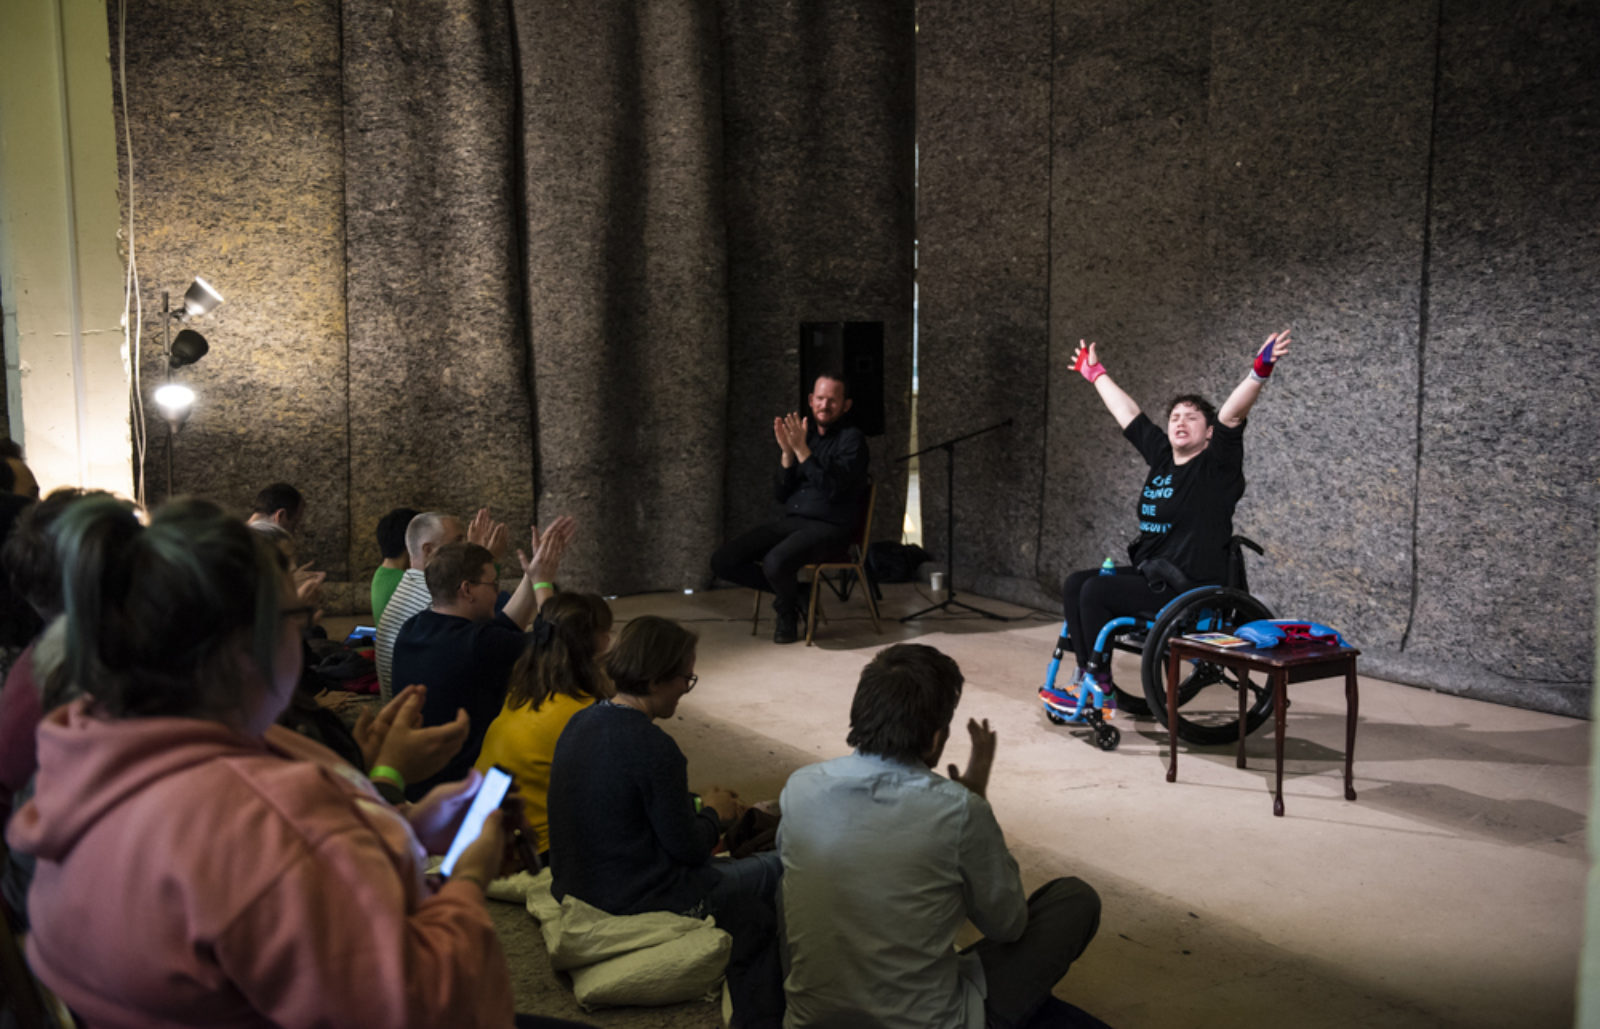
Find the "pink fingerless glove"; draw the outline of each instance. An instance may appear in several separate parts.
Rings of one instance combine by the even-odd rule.
[[[1276,337],[1272,337],[1255,357],[1251,375],[1259,381],[1264,381],[1271,376],[1275,362],[1273,354]]]
[[[1088,349],[1082,349],[1078,352],[1072,369],[1078,371],[1091,384],[1106,373],[1102,363],[1088,364]]]

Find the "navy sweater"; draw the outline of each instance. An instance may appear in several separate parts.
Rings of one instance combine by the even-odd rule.
[[[553,895],[559,900],[570,894],[608,913],[621,915],[652,911],[688,912],[700,904],[717,878],[708,861],[720,834],[716,815],[708,809],[697,814],[687,784],[687,760],[671,737],[639,710],[602,702],[576,713],[563,731],[554,752],[548,796],[548,817]]]

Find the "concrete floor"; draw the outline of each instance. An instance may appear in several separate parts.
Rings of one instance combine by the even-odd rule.
[[[1362,678],[1354,803],[1342,796],[1344,705],[1341,682],[1293,686],[1286,745],[1285,818],[1272,816],[1272,736],[1270,724],[1249,738],[1249,769],[1236,769],[1232,748],[1182,749],[1177,784],[1164,781],[1166,734],[1155,722],[1119,716],[1122,746],[1104,753],[1070,729],[1048,724],[1035,697],[1060,624],[1054,617],[972,597],[963,598],[1021,620],[1004,623],[936,615],[874,634],[859,595],[840,607],[814,647],[772,645],[770,611],[752,638],[747,590],[623,597],[612,603],[620,620],[647,613],[677,617],[699,632],[698,684],[668,728],[688,755],[692,787],[721,783],[749,798],[776,796],[793,768],[845,753],[849,703],[860,667],[883,645],[910,640],[936,646],[958,660],[968,680],[957,719],[989,718],[1000,738],[989,795],[1029,887],[1056,875],[1075,874],[1096,885],[1105,902],[1101,933],[1057,993],[1120,1029],[1571,1026],[1586,870],[1588,723]],[[681,1005],[672,1010],[580,1016],[602,1025],[718,1025],[711,1005]],[[885,610],[892,618],[926,605],[916,586],[887,586]],[[518,1007],[572,1016],[541,989]],[[508,940],[514,966],[539,962],[525,940]],[[1120,655],[1117,682],[1137,683],[1136,658]],[[513,934],[525,916],[506,906],[496,916]],[[945,760],[965,763],[966,738],[957,734]]]

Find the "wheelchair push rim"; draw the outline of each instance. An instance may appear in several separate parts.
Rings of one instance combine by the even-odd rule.
[[[1189,661],[1178,687],[1178,725],[1174,728],[1179,738],[1196,745],[1218,745],[1239,740],[1238,690],[1248,690],[1245,721],[1247,734],[1258,728],[1272,715],[1273,695],[1266,681],[1203,661]],[[1250,594],[1225,586],[1200,587],[1176,598],[1163,609],[1150,630],[1141,665],[1142,686],[1152,714],[1164,727],[1168,721],[1166,656],[1170,639],[1195,632],[1227,632],[1249,621],[1274,617],[1268,608]]]

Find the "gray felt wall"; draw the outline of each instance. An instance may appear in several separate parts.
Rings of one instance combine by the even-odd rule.
[[[886,327],[889,434],[873,442],[881,492],[879,524],[894,536],[903,513],[904,467],[890,463],[908,440],[913,214],[913,5],[907,0],[862,6],[737,2],[616,3],[328,0],[293,5],[159,0],[130,10],[124,196],[134,204],[148,339],[161,337],[147,298],[205,274],[229,299],[198,327],[212,340],[212,355],[183,373],[202,397],[176,448],[176,488],[242,508],[263,483],[282,478],[301,486],[310,504],[302,548],[358,608],[378,556],[371,531],[382,512],[398,504],[466,513],[485,503],[516,529],[571,512],[582,529],[562,575],[567,585],[615,593],[708,585],[708,556],[722,536],[768,514],[772,417],[799,404],[798,325],[805,320],[882,320]],[[151,405],[150,498],[164,497],[164,440]],[[160,376],[160,346],[146,346],[144,375]]]
[[[1261,0],[974,4],[927,0],[919,5],[918,98],[922,436],[925,443],[1009,416],[1015,426],[957,453],[957,568],[976,591],[1056,608],[1064,573],[1124,553],[1143,467],[1087,384],[1067,367],[1080,336],[1099,340],[1106,368],[1148,410],[1163,416],[1170,395],[1197,389],[1221,400],[1248,368],[1249,356],[1271,330],[1292,327],[1296,345],[1249,420],[1246,468],[1250,486],[1235,523],[1270,551],[1252,567],[1252,588],[1282,615],[1312,617],[1343,629],[1363,650],[1368,672],[1545,710],[1587,714],[1592,681],[1597,480],[1596,344],[1600,215],[1600,89],[1595,70],[1600,8],[1588,3],[1356,2],[1290,5]],[[924,482],[927,534],[943,548],[942,464]]]
[[[881,539],[896,535],[904,483],[913,239],[920,248],[921,444],[1012,418],[1010,427],[957,450],[958,586],[1053,608],[1060,578],[1124,548],[1142,468],[1088,387],[1065,367],[1078,337],[1098,339],[1115,378],[1152,410],[1180,389],[1224,396],[1268,331],[1291,326],[1298,346],[1252,416],[1240,528],[1269,546],[1253,584],[1280,613],[1318,617],[1354,637],[1370,671],[1529,706],[1586,713],[1592,675],[1597,480],[1594,387],[1600,92],[1593,69],[1600,8],[1574,0],[1516,3],[1414,0],[1287,5],[1263,0],[614,3],[316,0],[294,5],[161,0],[130,11],[128,122],[147,340],[158,294],[205,273],[229,298],[204,324],[214,354],[188,372],[202,399],[175,452],[178,487],[242,506],[263,481],[286,477],[308,492],[307,553],[358,599],[377,556],[370,535],[377,514],[397,502],[467,511],[486,501],[515,525],[571,511],[585,523],[569,581],[610,592],[704,585],[714,542],[763,515],[772,415],[798,403],[798,322],[866,319],[886,322],[889,437],[873,440]],[[923,461],[929,545],[944,551],[943,461]],[[163,432],[152,424],[152,497],[162,495]]]

